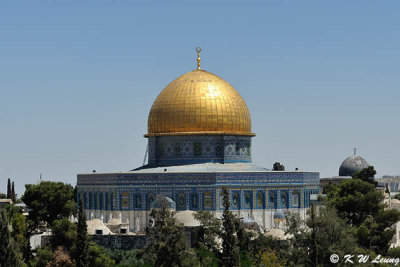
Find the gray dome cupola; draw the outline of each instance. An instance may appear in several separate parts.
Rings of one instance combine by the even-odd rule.
[[[371,165],[362,157],[358,155],[356,155],[356,148],[354,148],[354,155],[351,156],[345,159],[342,163],[339,169],[339,176],[351,176],[355,173]]]

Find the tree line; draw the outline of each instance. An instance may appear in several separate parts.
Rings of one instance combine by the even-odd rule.
[[[296,212],[286,213],[286,240],[279,240],[259,232],[250,231],[230,209],[230,191],[224,187],[222,191],[224,209],[221,218],[216,218],[212,213],[205,211],[197,211],[194,216],[200,223],[200,232],[198,242],[191,247],[187,242],[183,225],[179,224],[173,216],[174,212],[168,208],[168,203],[160,199],[160,208],[152,210],[150,216],[154,224],[147,230],[148,244],[143,248],[130,251],[112,250],[101,247],[91,241],[88,235],[85,214],[82,203],[76,203],[76,190],[70,185],[58,182],[42,182],[36,185],[26,185],[26,189],[21,199],[30,210],[28,217],[23,216],[19,208],[12,205],[0,212],[0,266],[119,266],[285,266],[333,266],[330,256],[336,253],[341,260],[347,254],[360,255],[400,257],[400,249],[389,247],[395,230],[392,226],[400,220],[400,213],[395,210],[388,210],[383,203],[384,194],[376,189],[375,170],[370,167],[353,175],[352,179],[347,179],[338,185],[330,185],[325,190],[326,196],[320,199],[321,205],[312,205],[305,220]],[[49,246],[30,250],[29,238],[33,235],[49,229],[53,232]],[[77,218],[77,222],[71,222],[69,218],[72,214]]]

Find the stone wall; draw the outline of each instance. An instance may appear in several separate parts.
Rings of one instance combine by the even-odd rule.
[[[94,242],[101,246],[112,249],[130,250],[143,248],[143,247],[147,245],[148,240],[148,236],[142,235],[132,236],[134,235],[94,235],[90,237]]]
[[[142,248],[147,245],[148,240],[148,236],[144,235],[91,235],[90,237],[92,241],[101,246],[114,250],[114,249],[129,250],[138,249]],[[187,245],[192,246],[198,241],[199,231],[200,227],[185,227],[185,233],[187,240]],[[51,235],[42,235],[41,238],[41,245],[42,247],[50,244]]]

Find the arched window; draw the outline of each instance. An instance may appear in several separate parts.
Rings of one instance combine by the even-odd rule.
[[[177,199],[177,209],[180,210],[185,210],[186,208],[186,202],[185,193],[181,192],[179,194],[178,192]]]
[[[295,190],[297,191],[293,191],[292,200],[292,206],[297,208],[298,207],[300,206],[300,202],[299,199],[300,201],[299,195],[299,191]]]
[[[233,209],[240,209],[240,196],[238,192],[233,192],[232,195],[232,205],[231,205]]]
[[[212,209],[212,193],[210,192],[205,192],[204,195],[204,209]]]
[[[153,208],[154,208],[155,201],[155,197],[154,194],[150,193],[147,196],[147,209],[149,210]]]
[[[137,193],[135,199],[135,207],[136,209],[140,209],[141,207],[141,197],[140,193]]]
[[[251,209],[252,207],[252,196],[251,192],[247,191],[246,191],[244,195],[244,203],[245,201],[244,205],[246,209]]]
[[[197,193],[192,193],[191,196],[191,203],[192,209],[197,209],[198,207],[198,198]]]
[[[288,197],[287,192],[283,191],[282,193],[281,191],[281,207],[284,208],[288,208]]]
[[[269,194],[269,208],[276,208],[276,198],[275,193],[270,191]]]
[[[259,191],[257,193],[257,208],[264,208],[264,196],[263,192]]]

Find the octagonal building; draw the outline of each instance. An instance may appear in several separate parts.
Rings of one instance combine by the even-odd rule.
[[[177,212],[188,210],[207,210],[219,217],[222,213],[222,200],[221,195],[222,187],[226,186],[230,190],[231,210],[241,218],[250,218],[266,229],[276,228],[273,215],[278,212],[298,212],[304,217],[305,211],[310,205],[310,195],[319,193],[319,173],[298,171],[272,171],[252,163],[252,139],[255,135],[251,130],[251,119],[249,110],[243,98],[229,83],[213,73],[200,69],[200,59],[198,56],[198,68],[179,77],[166,86],[154,101],[148,117],[148,132],[144,136],[148,141],[148,163],[130,171],[114,173],[99,173],[77,174],[78,201],[82,200],[88,219],[100,219],[106,223],[116,218],[122,223],[129,223],[129,231],[143,231],[148,224],[150,211],[154,207],[157,196],[163,196],[173,201]]]

